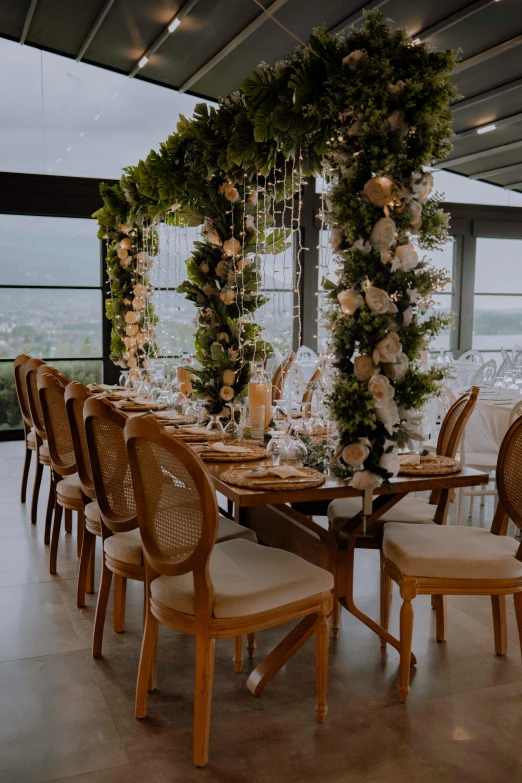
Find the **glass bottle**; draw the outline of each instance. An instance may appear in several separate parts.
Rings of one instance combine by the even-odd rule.
[[[192,375],[191,368],[194,368],[194,362],[190,354],[185,350],[184,350],[177,366],[177,378],[180,390],[184,395],[185,397],[189,397],[192,393],[192,382],[191,384]]]
[[[253,362],[253,369],[248,386],[248,402],[250,418],[250,425],[254,430],[262,426],[266,428],[270,421],[272,406],[272,386],[270,377],[265,370],[262,362]]]

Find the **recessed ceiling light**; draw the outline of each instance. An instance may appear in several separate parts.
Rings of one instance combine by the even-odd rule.
[[[85,137],[85,132],[81,131],[83,132],[80,132],[79,136],[81,139],[84,135]]]
[[[176,18],[169,24],[168,29],[171,34],[180,24],[180,20]]]
[[[484,126],[477,129],[477,134],[481,134],[486,133],[492,131],[496,129],[496,125],[494,124],[491,124]]]
[[[67,153],[68,152],[72,150],[72,146],[68,146],[66,149]]]
[[[56,163],[60,163],[61,162],[61,158],[58,158],[56,161]]]
[[[96,114],[94,117],[94,121],[97,121],[100,117],[101,115],[100,114]]]
[[[146,57],[145,55],[140,59],[138,64],[140,68],[143,68],[146,64],[148,61],[148,57]]]

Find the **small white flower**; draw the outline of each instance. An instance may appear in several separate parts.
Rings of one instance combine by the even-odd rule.
[[[380,251],[387,251],[396,240],[396,226],[393,220],[388,217],[383,217],[376,222],[372,230],[371,239],[372,244]]]
[[[422,224],[422,206],[419,201],[414,199],[410,201],[408,206],[410,214],[410,224],[412,228],[416,231],[421,228]]]
[[[411,178],[411,185],[412,189],[419,199],[422,201],[426,200],[429,196],[432,190],[434,183],[433,174],[426,172],[421,172],[419,173],[414,173]]]
[[[341,307],[342,314],[353,315],[357,309],[364,305],[364,300],[362,296],[356,292],[355,288],[351,287],[338,293],[337,298]]]
[[[219,393],[221,398],[226,401],[230,401],[234,398],[235,394],[234,390],[231,386],[225,385],[223,386],[222,386]]]
[[[392,452],[382,455],[378,463],[379,467],[385,470],[393,476],[395,476],[399,473],[400,467],[400,459],[397,453]]]
[[[382,484],[382,478],[376,474],[368,470],[363,470],[355,473],[352,479],[352,487],[361,490],[374,489],[378,487]]]
[[[369,455],[370,451],[367,445],[358,441],[344,447],[342,454],[342,458],[345,463],[354,467],[358,467],[362,465]]]
[[[371,243],[360,238],[353,243],[353,247],[357,249],[361,252],[366,255],[371,251],[372,247]]]
[[[390,400],[385,403],[375,405],[376,414],[379,421],[383,423],[387,431],[390,435],[394,434],[396,428],[400,422],[400,417],[397,405],[394,400]]]
[[[407,293],[412,304],[416,304],[421,298],[421,296],[417,289],[415,288],[412,289],[408,288]]]
[[[399,267],[398,267],[401,271],[408,272],[416,268],[419,262],[418,254],[412,244],[408,242],[407,244],[397,246],[395,252],[395,256],[398,261]]]

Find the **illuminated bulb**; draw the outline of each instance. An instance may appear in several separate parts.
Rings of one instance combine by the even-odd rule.
[[[171,34],[180,24],[180,20],[176,18],[170,23],[168,27],[168,30]]]
[[[148,57],[146,57],[145,55],[140,59],[138,64],[139,68],[143,68],[146,64],[148,61]]]
[[[421,39],[417,37],[411,41],[412,45],[417,45],[421,44]]]
[[[494,124],[491,124],[484,126],[477,129],[477,134],[481,134],[486,133],[492,131],[496,129],[496,125]]]

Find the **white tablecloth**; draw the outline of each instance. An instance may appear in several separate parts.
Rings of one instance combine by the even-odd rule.
[[[465,454],[472,452],[483,452],[498,453],[502,440],[508,429],[510,413],[516,402],[495,403],[479,399],[465,430]]]

